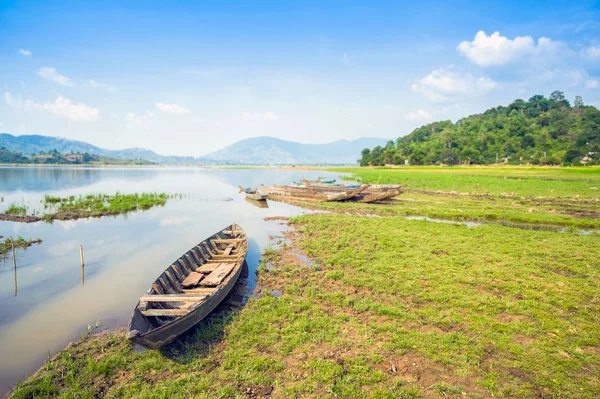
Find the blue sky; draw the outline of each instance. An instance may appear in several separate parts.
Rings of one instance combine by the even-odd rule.
[[[321,143],[369,136],[396,138],[423,124],[442,119],[454,120],[520,98],[562,90],[570,100],[580,94],[586,104],[600,106],[600,3],[583,1],[457,2],[438,1],[408,2],[303,1],[299,2],[160,2],[0,1],[0,133],[53,135],[86,141],[107,148],[145,147],[162,154],[201,155],[247,137],[266,135],[303,142]]]

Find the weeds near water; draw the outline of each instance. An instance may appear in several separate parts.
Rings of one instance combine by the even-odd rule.
[[[9,206],[4,212],[5,214],[13,216],[25,216],[27,212],[27,210],[25,206],[19,206],[13,203],[9,205]]]

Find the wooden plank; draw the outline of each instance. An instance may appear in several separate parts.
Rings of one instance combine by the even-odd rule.
[[[210,295],[216,291],[217,291],[217,288],[211,287],[197,287],[199,288],[185,289],[184,292],[186,294],[203,294]]]
[[[195,272],[191,272],[181,283],[183,288],[189,288],[198,285],[199,282],[203,279],[204,275],[201,273]]]
[[[172,287],[176,292],[181,292],[181,287],[179,281],[171,274],[169,270],[167,270],[164,272]]]
[[[199,302],[205,299],[209,295],[201,295],[203,294],[193,295],[177,294],[173,295],[172,293],[167,295],[152,295],[142,296],[139,301],[152,302]]]
[[[201,273],[208,274],[214,271],[222,262],[216,262],[214,263],[208,263],[204,265],[197,269],[197,272]]]
[[[155,283],[153,283],[152,286],[153,289],[156,294],[165,294],[165,292],[159,284]]]
[[[235,263],[222,263],[211,273],[201,282],[201,285],[206,286],[215,286],[221,283],[233,269],[235,267]]]
[[[173,264],[172,263],[171,268],[175,273],[176,277],[177,277],[178,281],[182,281],[185,279],[185,275],[183,271],[176,265],[178,264]],[[187,273],[186,271],[185,273]]]
[[[195,271],[197,267],[197,265],[196,263],[188,253],[184,254],[184,256],[187,261],[188,267],[189,267],[191,271]]]
[[[217,239],[213,240],[214,242],[219,243],[223,243],[227,244],[234,243],[239,243],[245,241],[244,239],[235,239],[231,238],[233,239]]]
[[[189,309],[148,309],[146,310],[140,310],[141,314],[145,316],[163,316],[174,317],[183,316],[189,313]]]
[[[178,263],[183,273],[185,273],[185,275],[190,274],[188,273],[192,271],[191,270],[184,261],[183,259],[179,258],[177,261],[177,265]]]
[[[225,250],[222,255],[223,256],[228,256],[230,255],[232,250],[233,250],[233,245],[230,244]]]

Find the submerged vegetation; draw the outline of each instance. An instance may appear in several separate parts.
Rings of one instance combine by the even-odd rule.
[[[306,215],[289,220],[293,229],[282,241],[282,246],[266,248],[258,273],[258,287],[243,308],[231,308],[226,304],[178,340],[159,351],[138,351],[119,330],[88,337],[58,353],[36,374],[15,387],[12,398],[89,397],[246,398],[250,397],[377,398],[509,397],[514,398],[596,398],[600,396],[600,329],[596,328],[600,311],[600,262],[598,258],[600,236],[520,229],[496,225],[467,226],[405,219],[404,215],[426,215],[457,219],[491,219],[598,229],[600,169],[504,168],[439,168],[361,169],[343,169],[365,182],[401,183],[405,192],[391,204],[328,203],[319,205],[336,212]],[[46,202],[62,207],[63,201],[50,198]],[[363,217],[355,213],[377,214],[382,217]]]
[[[76,196],[71,196],[63,198],[46,195],[43,200],[43,207],[45,211],[41,217],[35,212],[31,215],[26,215],[26,208],[11,204],[4,214],[0,214],[4,220],[31,222],[42,220],[48,221],[57,220],[69,220],[82,218],[108,216],[123,214],[138,210],[146,210],[156,206],[164,206],[170,197],[165,193],[150,193],[122,194],[117,192],[113,195],[101,194],[92,194]]]
[[[40,238],[34,239],[31,238],[28,240],[20,236],[14,240],[14,248],[27,248],[34,244],[39,244],[43,242]],[[4,241],[0,241],[0,256],[6,256],[12,249],[13,242],[11,238],[5,238]]]
[[[575,165],[598,164],[600,160],[600,111],[592,106],[585,106],[581,97],[577,97],[572,106],[561,91],[554,91],[548,99],[541,95],[535,95],[527,101],[518,99],[506,107],[500,106],[488,110],[483,113],[463,118],[454,123],[450,121],[435,122],[415,129],[412,133],[389,142],[385,147],[378,146],[372,149],[364,149],[359,160],[361,166],[411,163],[415,165],[450,164],[489,164],[506,163],[510,164]]]

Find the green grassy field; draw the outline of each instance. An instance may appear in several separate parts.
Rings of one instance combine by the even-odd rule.
[[[600,198],[600,167],[572,168],[561,168],[539,167],[534,168],[516,167],[401,167],[399,168],[334,168],[330,170],[354,174],[366,183],[398,183],[411,190],[421,190],[484,194],[495,196],[534,197],[544,196],[557,197]]]
[[[600,235],[530,230],[487,224],[474,227],[404,219],[407,214],[473,218],[478,217],[577,227],[598,227],[596,198],[577,194],[571,183],[592,184],[596,173],[561,170],[551,179],[535,179],[545,193],[512,198],[500,196],[515,179],[469,176],[455,184],[452,178],[474,168],[430,171],[415,169],[419,177],[404,184],[417,189],[403,194],[395,205],[321,204],[341,213],[312,214],[290,220],[293,228],[282,247],[265,251],[257,280],[262,292],[240,309],[224,306],[180,339],[160,351],[137,351],[125,338],[122,330],[89,337],[61,352],[35,375],[17,386],[13,398],[85,397],[146,398],[443,398],[447,397],[566,398],[600,398]],[[360,172],[365,181],[379,173],[389,180],[409,178],[412,171],[368,169]],[[434,190],[472,192],[466,188],[493,181],[501,186],[482,187],[478,195],[465,196],[420,192]],[[382,218],[343,214],[349,210],[382,214]],[[572,173],[578,182],[555,178]],[[498,173],[497,169],[478,168],[478,173]]]

